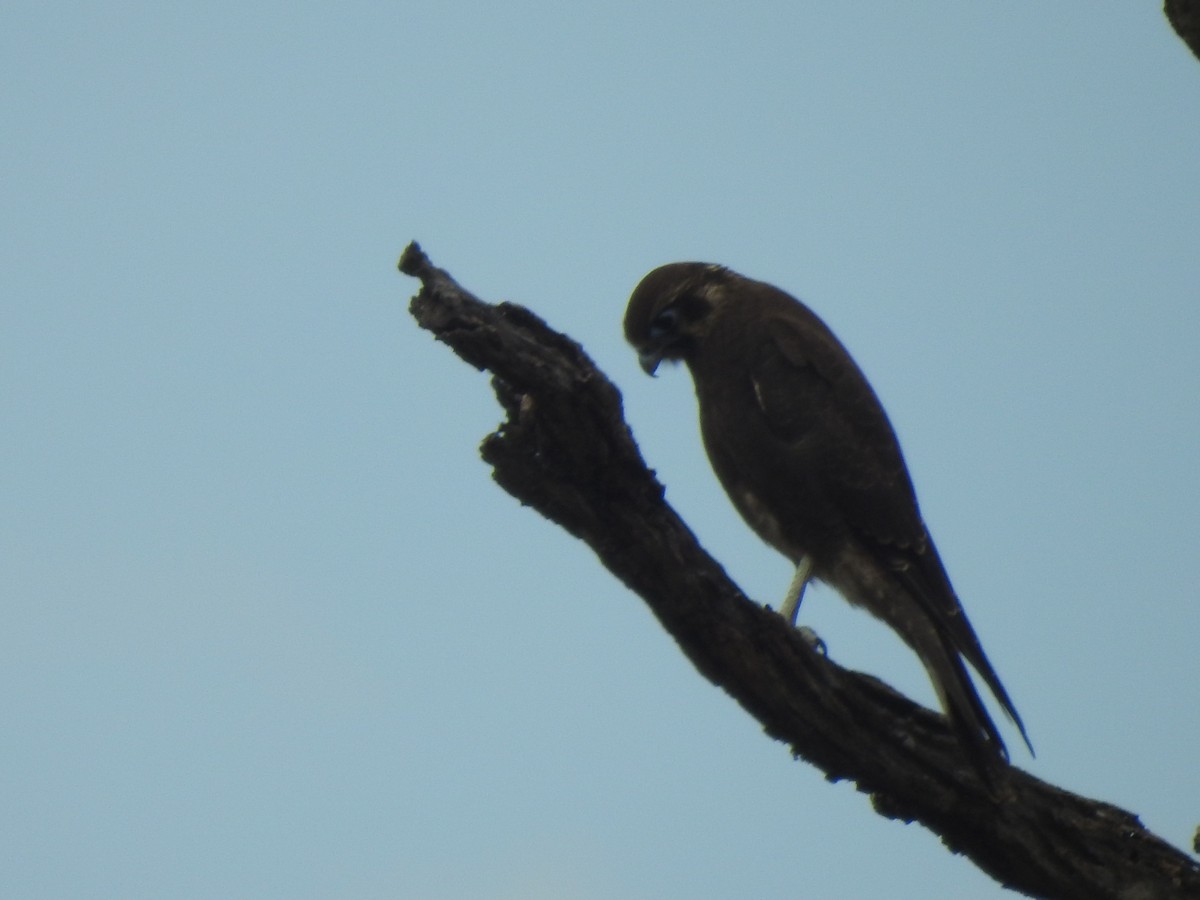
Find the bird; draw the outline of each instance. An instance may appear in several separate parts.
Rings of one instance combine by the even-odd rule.
[[[977,672],[1033,754],[1026,728],[971,626],[922,517],[896,434],[872,386],[838,338],[809,307],[783,290],[712,263],[680,262],[659,266],[644,277],[632,292],[624,318],[624,333],[646,373],[654,376],[662,362],[683,363],[690,370],[697,398],[702,441],[715,474],[740,515],[759,537],[790,560],[796,570],[778,612],[794,627],[806,585],[817,580],[891,627],[921,660],[951,726],[968,755],[988,773],[1008,751],[964,664]]]

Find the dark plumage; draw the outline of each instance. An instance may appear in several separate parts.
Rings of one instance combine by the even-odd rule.
[[[869,383],[837,338],[811,310],[785,292],[713,264],[677,263],[655,269],[642,280],[631,297],[624,321],[625,334],[649,374],[664,360],[685,362],[692,373],[698,400],[703,441],[716,474],[739,512],[760,537],[797,565],[797,574],[780,611],[793,623],[805,584],[811,577],[830,584],[852,604],[863,607],[892,627],[919,656],[964,747],[975,759],[1006,757],[1005,746],[963,666],[964,658],[979,673],[1029,745],[1021,720],[982,648],[953,589],[922,519],[895,433]]]

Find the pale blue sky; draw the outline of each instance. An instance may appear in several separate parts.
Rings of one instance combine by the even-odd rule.
[[[828,785],[693,670],[643,607],[582,546],[495,487],[475,448],[501,417],[486,380],[416,328],[405,309],[416,285],[393,268],[410,238],[482,297],[521,301],[581,342],[619,385],[644,453],[703,542],[752,596],[777,603],[791,573],[736,517],[706,466],[685,371],[645,379],[619,331],[627,294],[650,267],[682,258],[724,263],[803,296],[844,339],[876,386],[900,434],[929,524],[982,640],[1029,726],[1039,757],[1013,756],[1040,777],[1126,807],[1181,847],[1200,821],[1197,535],[1200,531],[1200,181],[1200,69],[1152,4],[601,4],[14,3],[0,12],[0,467],[0,845],[0,896],[109,898],[902,898],[1010,896],[920,828],[881,820],[849,784]],[[933,703],[923,672],[895,637],[823,590],[802,611],[838,658]]]

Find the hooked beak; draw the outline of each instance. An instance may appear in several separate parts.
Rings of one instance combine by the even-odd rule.
[[[653,377],[663,358],[661,351],[645,351],[638,354],[639,363],[644,372]]]

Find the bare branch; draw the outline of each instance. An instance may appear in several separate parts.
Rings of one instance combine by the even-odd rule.
[[[406,248],[398,267],[423,283],[409,309],[418,322],[470,364],[493,373],[493,387],[508,419],[483,442],[482,454],[503,489],[588,544],[612,573],[640,595],[698,670],[730,695],[772,735],[834,780],[852,779],[883,817],[920,822],[1002,884],[1033,897],[1085,900],[1200,897],[1200,866],[1144,828],[1132,813],[1061,790],[1013,767],[1003,767],[991,786],[982,783],[941,716],[916,705],[875,678],[846,670],[814,651],[781,617],[747,599],[664,500],[662,488],[644,462],[624,418],[620,393],[574,341],[552,330],[528,309],[511,303],[487,304],[461,289],[447,273],[434,267],[415,243]]]

